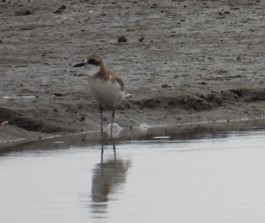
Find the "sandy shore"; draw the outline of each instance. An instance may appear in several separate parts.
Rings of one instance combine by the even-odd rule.
[[[265,114],[265,73],[264,68],[265,36],[265,2],[258,0],[225,0],[215,1],[211,0],[139,1],[110,1],[68,0],[50,1],[40,0],[36,1],[26,0],[2,0],[0,4],[0,72],[1,76],[0,89],[0,125],[0,145],[5,146],[13,142],[29,141],[57,135],[73,134],[83,132],[97,131],[100,125],[97,102],[89,95],[86,69],[72,68],[75,63],[81,62],[90,52],[98,52],[104,55],[108,65],[124,79],[127,91],[134,97],[123,102],[117,109],[116,122],[125,129],[133,129],[144,124],[151,126],[160,125],[176,125],[193,122],[214,122],[224,120],[224,126],[231,120],[237,119],[260,120],[253,123],[262,127]],[[110,110],[104,114],[105,126],[110,123]],[[117,38],[122,35],[126,36],[127,42],[118,43]]]

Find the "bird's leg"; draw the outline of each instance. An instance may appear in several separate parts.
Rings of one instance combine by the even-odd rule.
[[[111,126],[111,138],[113,146],[114,158],[116,162],[116,152],[115,139],[113,137],[113,127],[115,112],[115,107],[113,107],[112,117]]]
[[[103,163],[104,146],[103,133],[103,108],[101,104],[99,104],[100,113],[101,123],[101,163]]]

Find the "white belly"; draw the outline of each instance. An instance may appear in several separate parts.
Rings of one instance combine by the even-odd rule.
[[[114,82],[111,80],[106,80],[108,81],[97,79],[92,79],[90,80],[89,81],[90,91],[93,97],[97,100],[103,105],[114,106],[118,105],[124,98],[125,94],[125,92],[120,89],[120,85],[118,83]]]

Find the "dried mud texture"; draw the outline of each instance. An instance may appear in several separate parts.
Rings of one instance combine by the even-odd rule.
[[[2,0],[0,4],[0,66],[0,123],[8,121],[10,125],[31,131],[43,133],[66,132],[77,132],[91,130],[98,130],[99,123],[98,104],[89,94],[86,69],[73,68],[74,64],[81,62],[90,52],[98,52],[104,55],[108,65],[123,77],[128,92],[132,94],[132,98],[125,101],[118,107],[116,122],[123,127],[127,128],[145,123],[150,125],[222,120],[264,117],[265,111],[265,85],[264,57],[265,45],[265,2],[258,0],[196,0],[154,1],[76,0],[60,1]],[[110,110],[104,114],[105,126],[110,122]],[[5,127],[0,125],[0,139],[5,133]],[[118,41],[122,35],[127,41]]]

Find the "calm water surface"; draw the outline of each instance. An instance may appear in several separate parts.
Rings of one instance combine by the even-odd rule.
[[[0,222],[7,223],[23,223],[36,222],[40,223],[107,222],[119,223],[132,222],[157,223],[163,222],[208,223],[238,222],[242,223],[265,222],[265,131],[237,133],[193,140],[156,140],[145,142],[130,142],[117,145],[117,155],[118,159],[115,164],[110,146],[105,153],[105,162],[101,167],[99,146],[72,147],[67,149],[60,149],[37,151],[26,151],[0,155]]]

